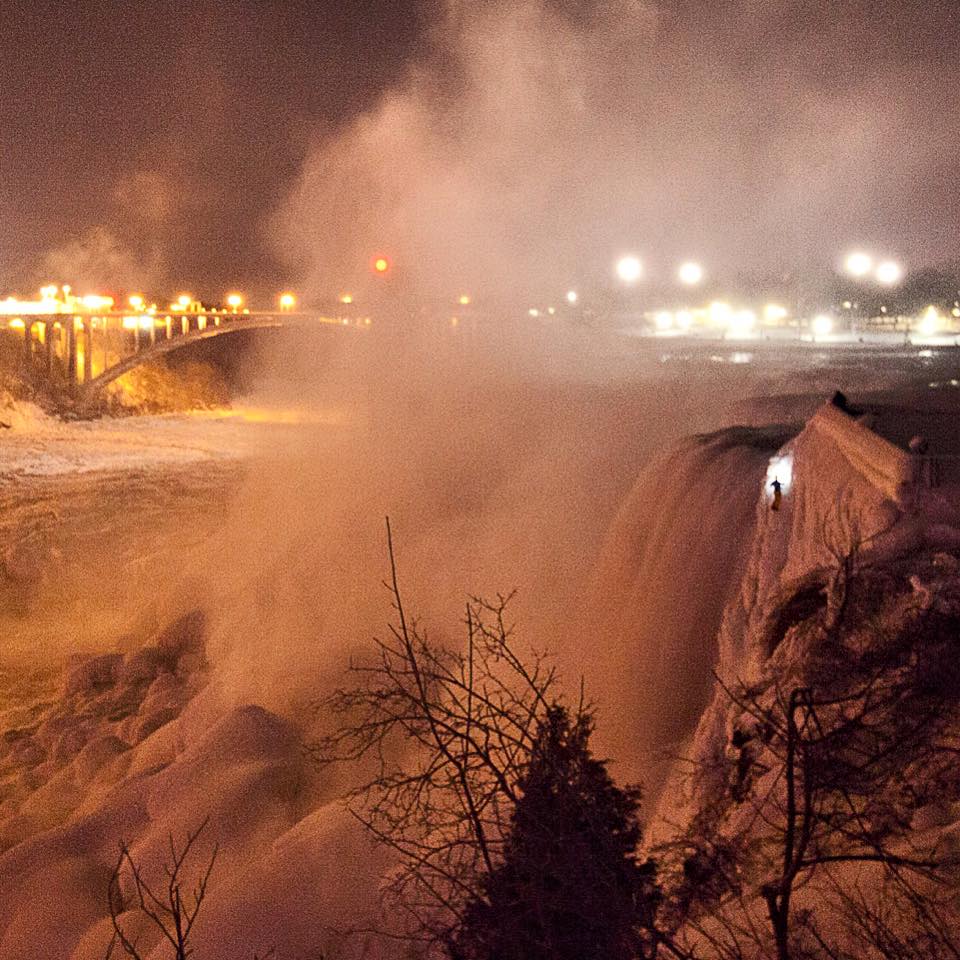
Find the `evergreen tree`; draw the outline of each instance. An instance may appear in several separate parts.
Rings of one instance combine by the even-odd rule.
[[[635,852],[641,835],[638,819],[639,789],[618,789],[608,774],[605,763],[592,757],[587,744],[594,725],[590,716],[582,713],[573,721],[565,708],[553,705],[540,724],[529,763],[520,783],[521,795],[513,813],[502,861],[484,881],[480,896],[469,905],[448,949],[453,960],[631,960],[653,954],[652,926],[658,898],[653,863],[638,863]]]

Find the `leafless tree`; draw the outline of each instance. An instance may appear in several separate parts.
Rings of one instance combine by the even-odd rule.
[[[391,594],[395,618],[385,639],[375,639],[375,655],[348,667],[356,685],[337,691],[319,706],[322,713],[336,717],[336,729],[313,746],[321,763],[343,760],[367,762],[370,775],[348,795],[351,812],[377,840],[395,852],[397,865],[386,886],[386,903],[399,919],[391,931],[394,935],[428,944],[440,944],[498,860],[510,814],[517,800],[517,784],[532,747],[540,721],[557,700],[555,668],[542,652],[522,659],[514,649],[507,611],[512,595],[498,595],[494,603],[472,596],[465,606],[465,649],[452,649],[434,641],[407,615],[401,592],[389,519],[387,526]]]
[[[723,687],[742,718],[731,745],[740,752],[729,784],[739,819],[734,836],[723,829],[724,812],[707,811],[686,837],[686,865],[705,895],[686,890],[685,920],[716,956],[730,960],[771,955],[780,960],[803,958],[960,958],[954,930],[959,920],[954,896],[957,862],[934,845],[919,843],[912,828],[912,814],[942,791],[960,791],[956,771],[959,671],[954,644],[960,623],[956,610],[902,593],[899,624],[894,628],[871,621],[869,644],[859,635],[866,613],[879,607],[878,590],[890,587],[880,573],[868,573],[851,560],[841,572],[843,594],[805,663],[788,665],[800,681],[782,689],[779,680]]]
[[[170,860],[163,866],[164,880],[152,885],[146,880],[142,866],[134,859],[126,842],[121,843],[119,856],[108,885],[108,901],[113,930],[113,934],[105,955],[106,960],[113,958],[118,947],[132,960],[144,960],[138,946],[139,938],[128,934],[122,916],[130,909],[147,919],[160,936],[170,944],[175,960],[186,960],[191,955],[190,938],[207,894],[208,884],[217,858],[218,848],[214,846],[209,856],[201,865],[197,879],[187,893],[186,869],[199,839],[209,822],[207,817],[195,831],[188,833],[182,845],[178,846],[172,834],[168,838]],[[125,896],[123,889],[125,877],[132,890]]]

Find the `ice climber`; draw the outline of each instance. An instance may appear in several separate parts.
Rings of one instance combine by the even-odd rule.
[[[782,497],[782,485],[776,477],[771,484],[773,491],[773,498],[771,506],[772,510],[777,511],[780,509]]]

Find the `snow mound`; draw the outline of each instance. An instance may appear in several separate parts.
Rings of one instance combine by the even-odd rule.
[[[57,690],[52,682],[30,711],[28,721],[6,731],[0,749],[0,960],[22,960],[24,952],[50,960],[101,960],[111,935],[106,891],[123,841],[150,881],[160,881],[174,843],[206,822],[191,863],[190,883],[218,848],[209,894],[193,942],[197,955],[219,960],[276,950],[278,956],[310,956],[330,948],[332,926],[350,927],[363,918],[363,904],[377,903],[377,884],[387,864],[351,816],[325,790],[294,726],[287,720],[255,704],[227,707],[204,659],[204,618],[196,611],[179,619],[139,648],[129,652],[73,657],[65,666]],[[166,955],[155,930],[132,913],[124,919],[142,933],[143,956],[159,959]],[[355,950],[368,949],[361,937]]]

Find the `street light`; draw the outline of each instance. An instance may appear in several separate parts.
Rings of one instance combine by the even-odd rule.
[[[243,303],[243,298],[239,293],[234,293],[227,296],[227,303],[233,313],[237,313]]]
[[[636,256],[629,255],[621,258],[616,265],[616,271],[621,281],[627,284],[632,284],[638,281],[642,275],[643,269],[641,262]]]
[[[769,303],[765,305],[763,312],[764,320],[768,323],[773,324],[781,322],[787,318],[788,312],[785,308],[778,304],[774,303]]]
[[[875,277],[878,282],[886,286],[892,286],[898,284],[903,275],[903,269],[899,264],[893,261],[883,261],[876,267]]]
[[[856,278],[861,278],[865,277],[872,271],[874,266],[872,256],[863,252],[858,251],[850,253],[846,258],[845,263],[845,269],[847,273]]]
[[[701,265],[695,262],[685,262],[679,267],[677,275],[680,282],[687,286],[697,286],[703,279],[704,271]]]
[[[930,305],[924,313],[920,323],[920,331],[923,336],[933,336],[941,330],[943,324],[938,310],[935,305]]]
[[[279,300],[281,311],[288,311],[292,310],[296,303],[296,297],[291,293],[287,292],[280,295]]]
[[[574,290],[569,290],[566,295],[566,299],[569,304],[574,305],[577,303],[579,298],[577,292]]]
[[[814,337],[828,336],[833,330],[833,321],[831,317],[825,314],[816,316],[812,321],[811,326]]]

